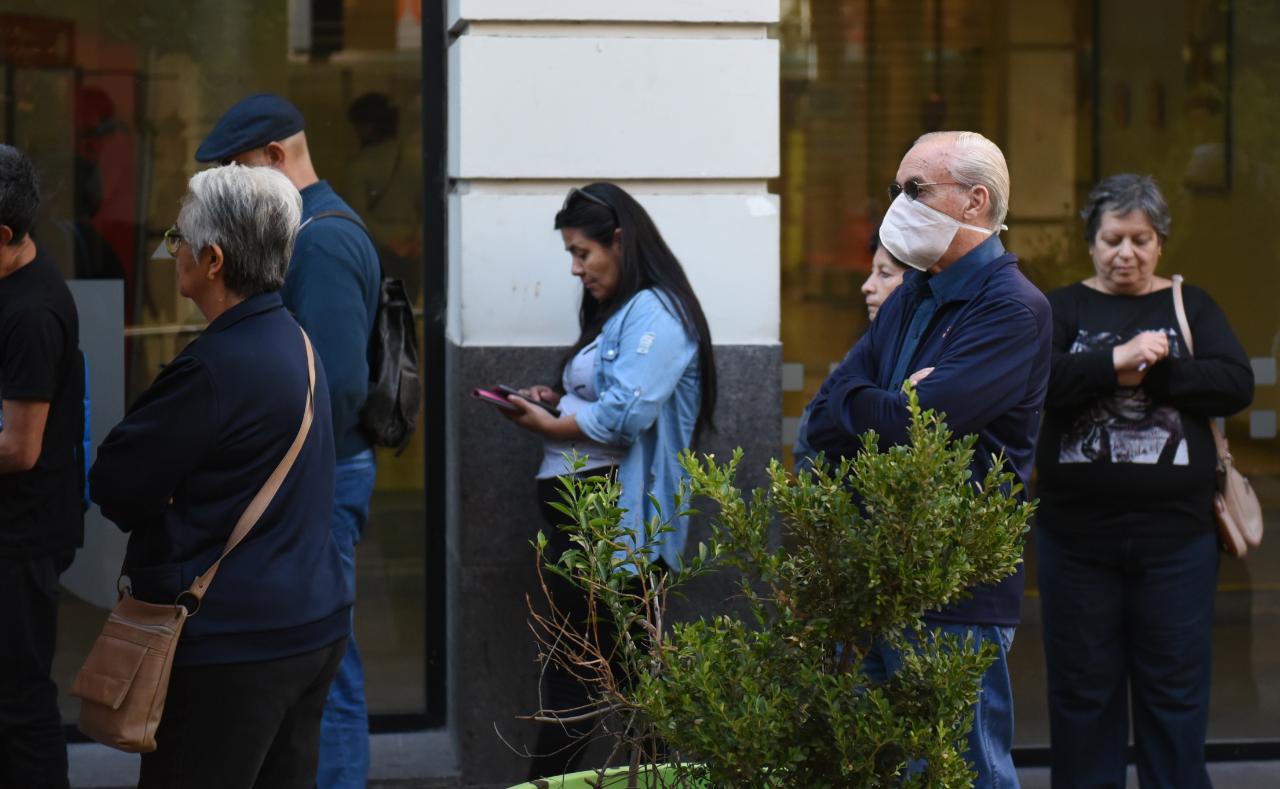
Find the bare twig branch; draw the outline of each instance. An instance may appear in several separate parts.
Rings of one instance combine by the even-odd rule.
[[[564,716],[558,711],[552,711],[540,710],[532,715],[522,716],[516,716],[520,719],[552,724],[574,724],[597,719],[623,708],[614,706],[595,709],[589,712],[574,716]]]

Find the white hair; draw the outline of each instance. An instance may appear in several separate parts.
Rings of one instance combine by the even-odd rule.
[[[990,196],[990,218],[994,228],[1004,224],[1008,213],[1010,189],[1010,177],[1005,157],[998,146],[980,133],[969,131],[944,131],[927,133],[917,139],[915,145],[930,141],[948,140],[952,143],[948,161],[948,171],[957,182],[970,187],[981,185],[986,188]]]
[[[228,289],[246,298],[279,289],[283,284],[301,219],[302,197],[285,174],[269,167],[251,167],[231,164],[198,172],[190,179],[178,221],[179,230],[195,254],[216,243],[221,249],[224,259],[224,281]]]

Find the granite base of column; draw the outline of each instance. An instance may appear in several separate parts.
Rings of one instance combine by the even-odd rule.
[[[534,476],[542,455],[539,439],[507,422],[494,408],[469,398],[471,388],[500,383],[517,386],[554,381],[564,349],[543,347],[463,347],[448,345],[448,479],[449,663],[450,725],[455,737],[461,774],[464,784],[513,784],[525,779],[528,750],[534,746],[536,726],[518,718],[537,709],[537,649],[528,625],[527,597],[538,594],[532,541],[542,527]],[[739,482],[745,487],[764,485],[766,463],[780,452],[781,414],[781,347],[774,345],[716,347],[719,390],[714,430],[696,448],[725,460],[738,445],[745,451]],[[675,609],[681,619],[723,611],[737,591],[735,580],[725,574],[702,580]],[[692,524],[690,547],[706,537],[705,524]],[[607,753],[603,749],[589,753],[586,765]]]

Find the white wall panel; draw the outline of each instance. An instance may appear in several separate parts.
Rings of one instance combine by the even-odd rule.
[[[776,22],[779,16],[779,0],[449,0],[449,22],[490,20],[515,21],[609,21],[769,23]]]
[[[451,70],[456,82],[451,96],[450,175],[459,178],[768,178],[778,174],[779,56],[776,40],[553,38],[463,36],[451,46]]]
[[[474,191],[453,196],[451,210],[458,219],[450,277],[461,290],[456,300],[451,298],[451,339],[465,346],[555,345],[570,344],[576,337],[581,284],[570,273],[570,259],[552,222],[564,196]],[[779,222],[776,196],[762,194],[637,194],[688,273],[709,322],[716,344],[774,344],[779,338],[778,256]]]
[[[464,254],[469,254],[470,250],[464,250],[462,246],[462,225],[461,196],[455,192],[449,195],[447,228],[448,236],[448,257],[446,319],[445,331],[447,339],[457,345],[462,345],[462,326],[461,322],[463,285],[461,270]]]

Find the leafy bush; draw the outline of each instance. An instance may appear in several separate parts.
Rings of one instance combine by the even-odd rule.
[[[681,500],[709,500],[711,538],[684,567],[663,573],[653,563],[661,527],[655,519],[646,542],[632,546],[620,524],[616,485],[603,478],[565,480],[563,511],[576,547],[546,566],[586,591],[595,615],[616,623],[617,638],[601,638],[598,626],[584,628],[555,613],[533,617],[545,657],[569,668],[593,687],[595,704],[587,711],[539,711],[538,719],[595,717],[629,754],[633,766],[665,759],[675,764],[676,784],[727,787],[970,786],[974,775],[963,757],[981,676],[994,659],[994,647],[933,633],[921,621],[923,613],[954,601],[972,586],[999,581],[1016,570],[1033,505],[1015,499],[1021,489],[998,457],[984,480],[970,479],[975,436],[954,441],[939,414],[922,411],[911,393],[909,442],[880,453],[876,434],[866,434],[859,454],[830,469],[820,459],[812,473],[789,474],[774,460],[767,487],[745,496],[734,483],[742,451],[722,466],[713,457],[681,459],[689,478]],[[719,566],[738,568],[750,619],[724,615],[676,625],[664,621],[668,596],[688,581]],[[878,642],[900,650],[903,665],[887,682],[873,682],[862,670],[863,655]],[[785,548],[770,543],[770,531],[780,522]]]

